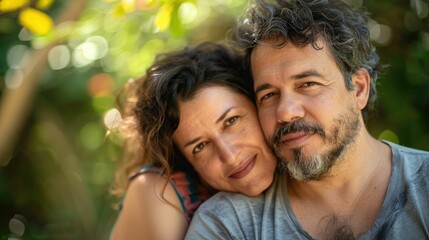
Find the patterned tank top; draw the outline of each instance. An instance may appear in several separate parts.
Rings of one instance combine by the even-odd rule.
[[[180,200],[182,208],[185,213],[189,222],[191,220],[194,213],[201,204],[210,197],[210,196],[206,188],[200,183],[194,179],[184,172],[172,172],[170,178],[170,183],[173,187],[177,195]],[[130,181],[141,174],[148,173],[153,173],[162,174],[162,171],[160,167],[151,165],[144,166],[138,171],[129,178]]]

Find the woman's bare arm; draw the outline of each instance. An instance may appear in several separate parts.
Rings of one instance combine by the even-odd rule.
[[[112,233],[111,240],[153,239],[162,240],[183,239],[189,224],[182,209],[180,201],[175,191],[170,183],[168,183],[164,193],[164,197],[168,202],[161,198],[166,180],[165,178],[157,174],[150,173],[146,173],[138,176],[131,182],[128,189],[124,200],[122,209]]]

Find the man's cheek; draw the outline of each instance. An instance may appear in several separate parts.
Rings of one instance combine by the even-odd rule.
[[[272,136],[274,135],[275,128],[274,130],[274,124],[273,124],[267,119],[263,118],[263,120],[261,117],[261,126],[265,137],[268,142],[269,142],[272,140]]]

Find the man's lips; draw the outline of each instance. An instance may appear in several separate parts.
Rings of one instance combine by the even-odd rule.
[[[291,133],[284,135],[281,139],[281,143],[286,146],[289,147],[295,147],[300,145],[309,138],[312,134],[313,133],[299,132],[293,132],[295,133]]]
[[[242,165],[232,171],[232,172],[229,176],[229,178],[237,179],[241,178],[245,176],[252,170],[255,165],[256,161],[256,155]]]

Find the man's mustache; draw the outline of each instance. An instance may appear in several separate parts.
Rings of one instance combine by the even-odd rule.
[[[323,128],[318,124],[312,124],[308,123],[303,120],[299,120],[291,123],[285,123],[280,126],[276,129],[274,136],[273,134],[272,142],[274,146],[278,146],[282,137],[290,133],[300,132],[311,133],[319,134],[322,138],[323,139],[325,139],[325,132]]]

